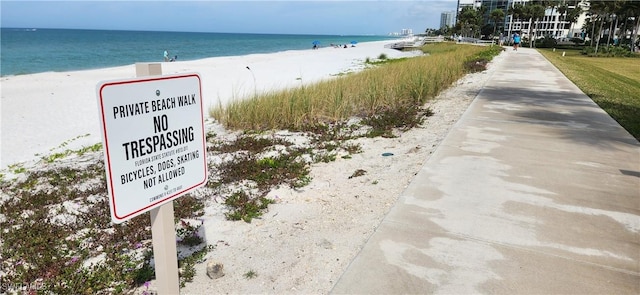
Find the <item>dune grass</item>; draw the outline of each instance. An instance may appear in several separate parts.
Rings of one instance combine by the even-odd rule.
[[[561,56],[563,51],[541,50],[539,51],[585,93],[633,136],[640,141],[640,58],[606,57],[590,57],[582,55],[576,50],[565,50],[565,57]]]
[[[227,128],[245,130],[262,130],[279,129],[304,130],[312,126],[342,121],[355,116],[365,118],[391,110],[405,110],[421,106],[468,72],[464,62],[476,61],[488,52],[493,52],[487,56],[496,55],[499,49],[486,47],[458,45],[449,43],[443,43],[426,46],[422,49],[430,54],[426,56],[406,59],[396,62],[383,62],[382,65],[372,67],[364,71],[306,86],[256,95],[248,99],[235,100],[227,106],[219,106],[210,110],[210,114]]]

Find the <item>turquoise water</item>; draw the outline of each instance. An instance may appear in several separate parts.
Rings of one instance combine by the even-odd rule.
[[[319,42],[321,47],[331,44],[349,44],[353,41],[360,42],[388,40],[388,36],[341,36],[317,35],[248,34],[130,31],[82,30],[60,29],[20,29],[2,28],[0,47],[0,75],[5,76],[54,71],[58,72],[65,71],[101,68],[134,64],[138,62],[158,62],[163,60],[163,53],[166,49],[171,57],[178,56],[178,60],[192,60],[210,57],[246,55],[256,53],[268,53],[289,50],[311,49],[315,40]]]

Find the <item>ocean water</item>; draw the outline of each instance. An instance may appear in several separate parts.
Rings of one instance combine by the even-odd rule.
[[[138,62],[163,62],[163,54],[166,49],[171,57],[177,56],[179,60],[193,60],[211,57],[244,55],[258,53],[269,53],[290,50],[311,49],[315,41],[321,46],[329,46],[329,44],[350,44],[354,42],[389,40],[389,36],[347,36],[313,35],[253,34],[134,31],[84,30],[62,29],[30,29],[2,28],[0,34],[0,76],[18,75],[53,71],[57,72],[101,68],[128,65]]]

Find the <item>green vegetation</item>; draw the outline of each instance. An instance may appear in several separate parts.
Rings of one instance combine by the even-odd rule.
[[[247,279],[251,279],[257,277],[257,273],[255,271],[251,270],[250,270],[244,274],[244,277]]]
[[[541,50],[540,52],[592,99],[631,134],[640,141],[640,68],[638,59],[622,58],[599,58],[583,56],[579,51],[566,51],[564,58],[561,51]]]
[[[213,250],[215,248],[211,245],[205,246],[207,247],[202,247],[198,250],[194,251],[191,255],[185,256],[178,261],[178,266],[180,270],[179,275],[180,283],[180,287],[184,287],[187,282],[192,282],[196,272],[195,267],[196,264],[204,262],[204,259],[207,253]],[[150,274],[154,274],[154,270],[150,268]],[[178,253],[180,257],[182,253]]]
[[[454,34],[460,36],[496,40],[500,36],[509,35],[516,31],[520,33],[522,38],[521,46],[544,48],[550,48],[567,47],[567,40],[558,36],[567,37],[574,46],[587,46],[584,51],[585,54],[597,56],[630,56],[640,44],[636,27],[640,18],[640,1],[634,0],[591,0],[587,1],[577,0],[530,0],[526,1],[516,1],[495,5],[498,1],[481,1],[481,5],[463,6],[457,14],[455,26],[437,29],[427,28],[424,32],[431,36],[450,36]],[[548,24],[549,13],[560,23],[553,25]],[[581,28],[575,26],[582,16],[586,16]],[[570,37],[578,31],[582,32],[580,38]],[[548,31],[553,26],[562,31],[559,35],[557,31]],[[519,27],[525,27],[527,31],[522,31]],[[625,34],[618,32],[631,32]]]
[[[252,219],[260,216],[263,210],[267,209],[269,204],[273,203],[273,200],[263,197],[255,198],[251,198],[248,194],[243,191],[237,191],[225,200],[225,205],[232,207],[231,211],[226,213],[226,217],[231,220],[242,220],[248,223],[250,223]]]
[[[595,47],[584,47],[581,52],[584,56],[585,55],[592,57],[633,57],[637,58],[640,57],[637,53],[633,53],[627,48],[619,46],[603,46],[598,48],[597,52]]]
[[[66,294],[72,291],[80,294],[121,293],[154,277],[154,272],[150,265],[151,253],[150,218],[135,218],[122,225],[111,224],[106,192],[103,161],[80,163],[73,161],[62,162],[58,160],[55,165],[50,165],[46,170],[26,171],[17,180],[0,182],[0,190],[12,197],[0,203],[3,246],[0,253],[1,268],[9,271],[0,278],[3,287],[16,282],[40,282],[44,292],[48,291],[57,294]],[[175,201],[177,219],[200,217],[202,206],[193,206],[193,197],[186,196]]]
[[[378,58],[377,60],[372,60],[368,58],[365,60],[365,64],[369,65],[378,66],[385,64],[401,62],[410,58],[406,58],[388,59],[385,54],[381,54]]]
[[[174,204],[181,286],[193,279],[196,264],[202,262],[207,252],[214,250],[200,231],[205,204],[222,199],[228,210],[226,218],[248,222],[261,216],[274,200],[267,198],[267,193],[284,184],[295,189],[310,184],[310,164],[347,159],[363,150],[351,140],[365,136],[394,136],[392,131],[413,128],[430,112],[423,104],[471,70],[467,64],[486,64],[486,58],[498,53],[496,48],[443,44],[425,46],[430,56],[372,65],[368,70],[319,84],[265,95],[246,102],[237,102],[226,108],[212,111],[226,126],[245,131],[232,140],[221,140],[214,134],[207,134],[207,150],[209,157],[220,159],[209,164],[209,178],[207,186],[174,200]],[[0,286],[38,283],[40,294],[128,294],[132,288],[148,284],[154,275],[149,216],[139,216],[119,225],[111,224],[101,143],[89,147],[43,156],[35,168],[14,165],[0,175],[0,226],[2,238],[0,253],[0,267],[4,272],[0,279]],[[286,129],[291,127],[305,136],[304,144],[287,141],[291,134],[267,131],[271,129]],[[363,176],[367,171],[355,170],[352,177]],[[258,274],[251,270],[244,275],[248,280]]]
[[[497,54],[500,50],[492,47],[464,46],[448,43],[424,46],[429,56],[418,57],[396,62],[385,63],[383,66],[370,68],[364,71],[310,86],[305,86],[257,96],[247,100],[238,100],[225,107],[219,106],[211,110],[210,114],[229,129],[269,130],[273,129],[310,130],[316,126],[339,122],[355,116],[364,118],[379,117],[383,111],[394,117],[406,113],[409,120],[415,120],[415,116],[423,117],[422,107],[427,100],[432,98],[468,72],[464,62],[476,63],[477,54],[489,50],[491,56]],[[409,127],[416,123],[406,123]]]

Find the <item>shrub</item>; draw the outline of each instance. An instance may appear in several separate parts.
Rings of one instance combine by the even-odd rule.
[[[536,40],[536,47],[541,48],[552,48],[557,46],[557,40],[551,36],[545,36],[544,38]]]
[[[575,38],[575,37],[570,39],[570,42],[574,43],[575,45],[579,45],[584,44],[584,40],[580,38]]]
[[[581,54],[594,57],[637,57],[639,56],[631,52],[628,48],[617,46],[605,46],[607,45],[598,47],[598,53],[595,52],[595,47],[586,47],[582,49]]]
[[[488,50],[482,51],[477,54],[466,60],[464,66],[466,70],[473,73],[478,72],[484,71],[489,61],[495,56],[499,54],[502,50],[502,48],[498,46],[491,46]]]

